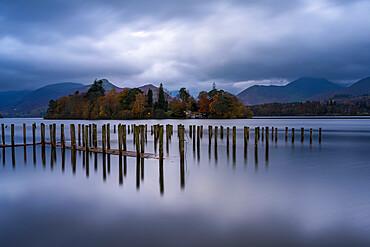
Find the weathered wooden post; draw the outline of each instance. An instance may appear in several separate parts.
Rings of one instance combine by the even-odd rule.
[[[184,126],[182,125],[180,125],[178,130],[179,132],[179,144],[180,156],[180,160],[183,160],[184,158],[184,140],[185,142],[184,133]]]
[[[108,122],[107,127],[107,149],[110,149],[110,125]]]
[[[104,123],[102,126],[102,151],[104,155],[106,152],[106,126]]]
[[[223,135],[224,129],[222,125],[220,127],[220,138],[223,139]]]
[[[226,144],[228,149],[229,146],[229,137],[230,133],[229,135],[230,129],[228,126],[226,132],[227,138],[227,144]]]
[[[118,144],[119,154],[120,162],[121,164],[122,152],[122,127],[120,123],[118,126]]]
[[[24,122],[23,127],[23,143],[26,144],[26,125]]]
[[[294,143],[295,135],[295,130],[296,129],[292,128],[292,143]]]
[[[301,142],[304,142],[304,129],[302,126],[301,131]]]
[[[88,135],[85,135],[85,151],[88,152],[89,152],[89,146]],[[85,128],[85,132],[88,132],[88,128],[89,128],[86,124]],[[88,157],[86,154],[86,159],[88,159]]]
[[[217,147],[218,131],[218,126],[215,126],[215,134],[214,132],[215,136],[215,147]]]
[[[94,131],[93,135],[94,141],[93,140],[94,144],[94,147],[97,148],[98,146],[97,142],[98,144],[97,130],[97,126],[95,123],[93,126],[93,133]]]
[[[122,128],[122,137],[123,147],[123,151],[127,151],[126,140],[126,125],[123,125]]]
[[[279,128],[275,127],[275,142],[277,142],[278,138],[278,129]]]
[[[200,128],[200,137],[203,138],[203,125],[201,125]]]
[[[11,145],[14,146],[15,145],[14,140],[14,124],[11,124]]]
[[[258,146],[258,133],[257,129],[259,128],[255,127],[254,133],[255,139],[255,148],[259,147]]]
[[[319,128],[319,143],[321,143],[322,132],[322,128]]]
[[[3,123],[1,124],[2,130],[2,144],[5,145],[5,127]]]
[[[189,125],[189,135],[191,139],[192,136],[192,125]]]
[[[49,124],[49,128],[50,138],[50,143],[52,147],[54,147],[53,140],[53,125],[51,124]]]
[[[43,123],[41,123],[41,129],[40,127],[41,135],[41,143],[44,148],[45,144],[45,124]]]
[[[288,139],[288,127],[285,127],[285,140],[287,143]]]
[[[209,143],[209,148],[211,146],[212,132],[212,126],[209,125],[208,127],[208,131]]]
[[[56,147],[56,125],[54,122],[53,127],[53,146]]]
[[[248,143],[247,134],[247,127],[244,127],[244,146],[246,147]]]
[[[78,146],[81,146],[81,124],[78,124]],[[82,128],[84,128],[83,126]]]
[[[233,126],[233,149],[237,148],[236,147],[236,126]]]
[[[274,139],[274,127],[271,127],[271,138],[272,136],[271,141],[275,140]]]
[[[114,123],[114,133],[116,133],[116,125]]]
[[[86,137],[85,130],[85,126],[86,125],[82,124],[82,147],[83,145],[85,148],[86,143],[85,145],[85,138],[86,140],[85,135]]]
[[[311,127],[310,132],[310,144],[312,144],[313,134],[313,130]]]
[[[134,128],[133,128],[136,141],[135,140],[136,144],[136,152],[137,158],[139,161],[140,157],[140,145],[139,132],[139,128],[138,126],[134,126]]]
[[[61,124],[61,145],[62,149],[65,149],[65,137],[64,128],[64,124]]]
[[[262,143],[264,140],[264,134],[265,130],[263,126],[262,128],[262,132],[261,130],[262,138]]]
[[[159,128],[159,157],[162,161],[163,159],[163,133],[164,135],[163,125],[160,125]]]
[[[32,125],[32,128],[33,142],[34,147],[36,144],[36,125],[34,122]]]
[[[265,128],[266,134],[266,139],[265,137],[266,141],[266,148],[270,147],[269,146],[269,127],[266,126]]]
[[[71,141],[72,149],[75,150],[76,148],[76,139],[75,130],[75,126],[74,124],[70,124],[70,129]]]

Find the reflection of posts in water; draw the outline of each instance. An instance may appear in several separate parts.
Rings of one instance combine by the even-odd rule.
[[[228,126],[227,128],[226,133],[227,134],[226,139],[226,146],[227,158],[229,158],[229,134],[230,130]]]
[[[106,155],[105,152],[102,156],[103,160],[103,181],[107,180],[106,179],[107,173],[106,169],[107,171],[106,166]]]
[[[24,146],[24,162],[26,165],[27,161],[27,155],[26,146]]]
[[[184,128],[185,127],[181,126],[179,128],[179,142],[180,160],[180,176],[181,180],[180,182],[181,188],[184,188],[185,184],[184,173],[184,136]],[[163,167],[162,169],[162,186],[163,184]],[[160,180],[161,182],[161,178],[160,176]],[[199,136],[199,131],[198,134]],[[161,169],[160,172],[161,174]]]
[[[54,151],[53,153],[54,149],[55,148],[51,148],[50,151],[50,166],[52,171],[54,167]]]
[[[266,165],[268,165],[269,159],[269,145],[266,145],[265,152],[265,159]]]
[[[37,146],[33,145],[33,163],[35,167],[36,165],[36,147]]]
[[[62,162],[62,172],[66,171],[65,170],[65,149],[62,148],[61,150]]]
[[[86,158],[86,177],[89,177],[89,154],[88,156],[89,152],[87,151],[85,152]]]
[[[5,147],[3,147],[3,166],[5,166],[5,162],[6,158],[5,155],[6,157],[5,151]]]
[[[71,162],[73,174],[77,173],[76,172],[76,150],[72,150],[71,153]]]
[[[160,190],[160,194],[163,195],[164,193],[164,175],[163,168],[164,170],[163,165],[163,159],[159,159],[159,178]]]
[[[41,153],[43,166],[44,168],[46,165],[46,157],[45,150],[45,146],[42,146],[41,150],[42,148],[41,152],[42,151]]]
[[[248,147],[246,146],[244,146],[244,164],[246,165],[247,164],[248,154]]]
[[[15,149],[16,148],[12,147],[12,163],[14,169],[15,167]]]
[[[122,165],[122,161],[120,161],[119,166],[119,185],[123,185],[123,178]],[[119,131],[119,126],[118,129]]]
[[[254,151],[255,165],[256,170],[258,167],[258,149],[256,145]]]

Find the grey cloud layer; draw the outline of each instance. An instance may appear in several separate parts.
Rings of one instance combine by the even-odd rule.
[[[118,85],[127,86],[164,82],[169,90],[184,86],[195,89],[209,88],[211,81],[215,81],[226,89],[236,92],[240,90],[240,85],[277,80],[276,83],[304,76],[324,77],[335,81],[349,81],[369,76],[370,60],[370,16],[370,1],[321,0],[293,1],[284,0],[222,1],[201,0],[179,1],[169,0],[159,1],[87,1],[43,0],[27,1],[1,0],[0,5],[0,77],[3,90],[11,89],[34,88],[46,84],[64,81],[73,81],[87,83],[95,78],[106,77]]]

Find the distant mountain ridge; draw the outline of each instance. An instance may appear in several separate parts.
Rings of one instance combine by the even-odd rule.
[[[284,86],[260,86],[256,85],[248,88],[236,95],[245,105],[255,105],[267,103],[272,103],[276,102],[280,103],[299,102],[304,101],[313,96],[324,93],[329,92],[338,91],[344,88],[325,79],[318,78],[303,77],[288,84]]]
[[[6,117],[40,117],[45,114],[50,100],[56,100],[62,97],[77,93],[86,93],[92,85],[85,85],[80,83],[68,82],[64,82],[62,83],[58,83],[45,86],[33,91],[16,91],[0,92],[0,96],[3,98],[10,98],[14,95],[20,95],[17,99],[12,101],[11,104],[6,104],[1,110],[1,114]],[[106,79],[101,79],[103,88],[107,91],[114,89],[118,92],[126,89],[130,89],[129,87],[121,88],[113,84]],[[158,87],[151,84],[148,84],[137,88],[139,88],[146,94],[150,88],[153,92],[153,100],[156,101],[158,97]],[[165,94],[168,100],[172,99],[171,95]]]

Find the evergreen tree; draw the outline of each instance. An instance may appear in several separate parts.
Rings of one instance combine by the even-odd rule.
[[[156,104],[156,108],[159,109],[166,111],[168,109],[166,109],[168,105],[168,102],[166,102],[163,86],[162,82],[158,90],[158,100]]]
[[[153,93],[151,89],[148,90],[147,99],[147,103],[150,109],[152,107],[153,103]]]

